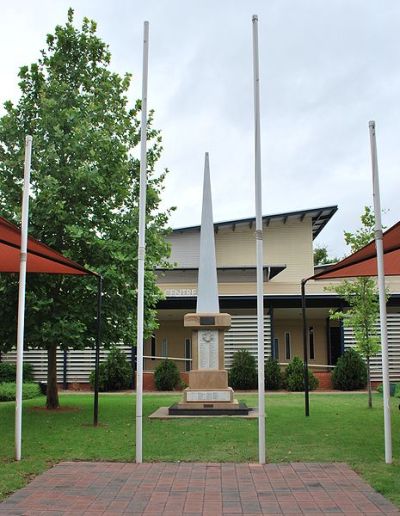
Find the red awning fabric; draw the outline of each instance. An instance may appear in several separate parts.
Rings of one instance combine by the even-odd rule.
[[[317,280],[365,276],[377,276],[377,263],[375,241],[373,240],[363,248],[348,257],[309,278]],[[384,267],[385,276],[400,275],[400,221],[386,231],[383,235]]]
[[[65,257],[60,253],[54,250],[32,237],[28,237],[27,254],[27,273],[34,273],[62,274],[77,275],[97,275],[97,274],[83,267],[77,263]],[[20,268],[20,254],[21,230],[16,226],[0,216],[0,272],[14,273],[18,273]]]

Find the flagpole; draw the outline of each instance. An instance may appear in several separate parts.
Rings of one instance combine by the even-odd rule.
[[[375,224],[375,238],[377,257],[378,279],[380,318],[381,341],[383,393],[384,413],[384,430],[385,452],[385,461],[388,465],[392,463],[392,447],[391,424],[390,401],[389,369],[388,350],[387,323],[386,298],[383,247],[383,238],[381,216],[381,211],[378,164],[377,155],[376,137],[375,122],[370,120],[369,125],[371,152],[372,171]]]
[[[137,365],[136,388],[136,463],[142,463],[142,416],[143,394],[143,334],[144,312],[144,275],[145,253],[145,236],[146,202],[147,164],[147,100],[148,66],[149,26],[149,22],[145,20],[144,25],[143,56],[142,102],[141,105],[141,148],[140,171],[139,215],[138,259],[138,279],[137,302]]]
[[[254,111],[255,133],[255,196],[256,218],[256,234],[257,282],[257,323],[258,345],[258,416],[259,464],[265,464],[265,397],[264,374],[264,291],[263,268],[263,238],[262,215],[262,193],[261,170],[260,127],[260,115],[259,66],[258,43],[258,16],[254,14],[252,18],[253,28],[253,62],[254,84]]]
[[[22,426],[22,401],[23,367],[24,335],[25,311],[26,278],[27,252],[28,220],[29,208],[30,173],[31,169],[32,140],[32,136],[28,135],[25,139],[24,181],[23,189],[21,231],[20,260],[18,306],[17,339],[17,353],[16,376],[16,402],[15,425],[15,454],[17,462],[21,460]]]

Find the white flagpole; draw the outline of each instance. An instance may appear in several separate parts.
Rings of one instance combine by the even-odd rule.
[[[388,465],[392,463],[392,447],[391,424],[390,401],[389,369],[388,350],[387,323],[385,280],[383,250],[383,238],[381,216],[381,211],[379,181],[379,175],[377,154],[375,122],[370,120],[369,125],[371,152],[373,189],[374,212],[375,218],[375,238],[377,257],[378,279],[380,318],[381,342],[382,364],[383,395],[384,411],[384,429],[385,451],[385,461]]]
[[[256,234],[257,280],[257,318],[258,340],[258,405],[259,447],[259,464],[265,464],[265,398],[264,375],[264,291],[263,268],[263,238],[262,215],[262,193],[261,170],[260,129],[260,116],[259,67],[258,44],[258,16],[253,14],[253,61],[254,83],[254,108],[255,130],[255,195],[256,217]]]
[[[16,385],[16,402],[15,425],[15,454],[17,462],[21,460],[22,424],[22,400],[23,366],[24,336],[25,308],[26,278],[27,252],[28,221],[29,205],[30,175],[31,168],[32,136],[27,135],[25,139],[24,181],[23,190],[21,235],[20,258],[19,288],[18,301],[17,343]]]
[[[146,192],[147,176],[147,95],[148,71],[149,21],[144,21],[143,61],[142,95],[141,114],[141,148],[140,171],[139,215],[138,262],[138,279],[137,302],[137,366],[136,389],[136,463],[142,463],[142,416],[143,394],[143,332],[144,310],[144,275],[145,253]]]

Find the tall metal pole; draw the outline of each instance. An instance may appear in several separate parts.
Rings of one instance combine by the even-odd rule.
[[[309,399],[309,389],[308,366],[308,349],[307,328],[306,305],[305,286],[308,279],[303,279],[301,282],[301,288],[302,310],[303,339],[303,349],[304,371],[304,376],[305,398],[305,416],[310,416]]]
[[[375,239],[377,255],[378,281],[379,297],[380,317],[382,368],[383,392],[384,414],[385,462],[388,464],[392,463],[392,446],[391,425],[390,402],[389,368],[388,351],[387,322],[385,280],[383,250],[383,238],[381,216],[381,211],[379,181],[379,175],[377,155],[376,139],[375,122],[370,120],[369,125],[371,152],[373,189],[374,212],[375,218]]]
[[[140,171],[139,215],[138,269],[137,311],[137,370],[136,393],[136,463],[142,463],[142,437],[143,371],[143,332],[144,310],[144,275],[145,253],[145,236],[146,202],[147,166],[147,95],[148,71],[149,21],[144,21],[143,59],[142,99],[141,110],[141,148]]]
[[[263,266],[263,237],[262,214],[262,192],[261,169],[260,115],[259,66],[258,43],[258,16],[254,14],[252,18],[253,28],[253,62],[254,84],[254,110],[255,132],[255,196],[256,218],[256,247],[257,269],[257,322],[258,344],[258,411],[259,463],[264,465],[265,461],[265,397],[264,374],[264,289]]]
[[[95,375],[94,398],[94,419],[93,423],[96,427],[98,424],[98,409],[99,387],[99,374],[100,356],[101,334],[101,317],[102,297],[102,276],[98,276],[97,305],[96,333],[95,363]]]
[[[22,396],[23,374],[24,329],[25,317],[26,272],[27,260],[27,248],[28,226],[30,178],[32,146],[32,136],[27,135],[25,139],[24,183],[23,189],[22,212],[20,259],[18,310],[17,335],[17,354],[16,377],[16,402],[15,425],[15,454],[17,462],[21,460],[22,424]]]

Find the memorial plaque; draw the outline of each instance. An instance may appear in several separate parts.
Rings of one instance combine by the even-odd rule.
[[[198,361],[199,369],[218,369],[218,330],[198,330]]]
[[[215,325],[215,317],[207,316],[200,316],[200,325]]]
[[[229,391],[195,391],[191,390],[187,392],[186,398],[188,402],[208,402],[212,401],[229,402],[231,401],[231,396]]]

